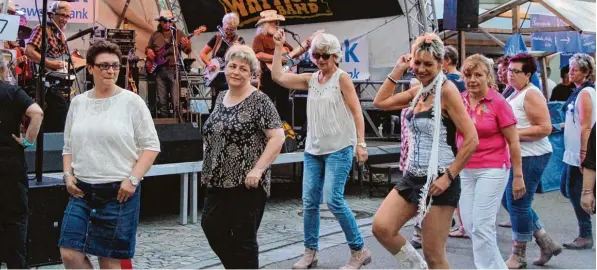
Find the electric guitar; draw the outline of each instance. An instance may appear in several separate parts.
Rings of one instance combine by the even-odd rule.
[[[287,60],[286,64],[282,66],[282,72],[296,73],[296,65],[297,67],[299,61],[296,61],[289,56],[289,51],[287,47],[284,47],[284,52],[282,53],[282,57],[286,58]],[[269,62],[271,63],[265,63],[267,68],[271,71],[272,71],[273,67],[273,63]]]
[[[156,69],[168,63],[168,59],[166,58],[166,54],[170,52],[172,44],[166,44],[156,52],[154,59],[146,59],[145,66],[147,74],[155,75]],[[186,37],[190,39],[194,36],[199,36],[201,33],[206,32],[207,28],[204,26],[202,26],[193,31],[194,32]]]

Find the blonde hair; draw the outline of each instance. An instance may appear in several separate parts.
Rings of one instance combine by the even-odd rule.
[[[483,55],[479,54],[475,54],[470,56],[465,59],[461,68],[461,71],[466,81],[466,75],[471,73],[474,69],[478,68],[485,69],[485,73],[487,77],[488,87],[492,88],[497,89],[496,81],[496,77],[493,70],[492,65],[492,61]]]
[[[237,44],[229,48],[227,52],[225,57],[225,61],[226,65],[234,58],[234,59],[246,62],[248,63],[251,70],[252,75],[256,75],[259,71],[259,62],[257,58],[255,53],[251,47],[244,45]]]
[[[575,53],[569,60],[569,67],[571,68],[573,64],[575,67],[579,68],[581,72],[586,72],[587,74],[586,80],[587,79],[591,81],[595,81],[595,72],[596,70],[595,65],[595,61],[593,57],[587,54],[583,53]]]
[[[411,52],[413,56],[419,52],[428,52],[440,63],[444,58],[445,52],[445,48],[443,43],[440,37],[433,33],[425,33],[414,41],[411,48]]]
[[[312,40],[312,44],[309,51],[311,55],[316,51],[323,52],[321,53],[327,54],[334,55],[336,64],[339,64],[342,58],[342,54],[341,47],[340,43],[337,37],[331,34],[325,33],[320,33]]]
[[[237,14],[233,12],[232,12],[225,14],[225,15],[222,20],[222,22],[223,26],[228,24],[234,26],[234,27],[238,27],[240,20]]]

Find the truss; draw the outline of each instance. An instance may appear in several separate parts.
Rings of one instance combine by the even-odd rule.
[[[404,6],[405,14],[407,18],[408,25],[409,39],[409,44],[412,44],[413,41],[422,34],[427,32],[431,32],[438,33],[438,27],[437,18],[435,10],[434,0],[401,0],[404,2]]]
[[[183,33],[188,34],[188,30],[186,26],[186,23],[182,14],[179,2],[178,0],[156,0],[156,3],[158,7],[159,11],[164,10],[171,10],[175,19],[176,25],[177,28],[183,32]]]

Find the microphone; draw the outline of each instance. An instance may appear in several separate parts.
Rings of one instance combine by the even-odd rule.
[[[283,28],[284,32],[286,32],[292,35],[298,35],[292,31],[289,30],[285,28]]]

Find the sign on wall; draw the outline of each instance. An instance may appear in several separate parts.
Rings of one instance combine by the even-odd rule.
[[[369,46],[368,42],[367,35],[364,35],[359,37],[351,39],[344,39],[342,46],[342,54],[343,52],[342,60],[340,64],[340,68],[345,71],[350,75],[352,80],[366,80],[370,78],[369,65]]]
[[[593,34],[582,34],[575,31],[564,31],[560,32],[536,32],[531,34],[531,48],[535,51],[558,52],[574,52],[595,53],[596,36]],[[535,14],[531,14],[531,21],[530,26],[533,28],[569,26],[563,20],[555,16]]]
[[[70,3],[72,7],[71,16],[69,22],[74,23],[94,23],[94,14],[95,0],[77,0]],[[41,19],[42,11],[42,6],[41,8],[42,0],[19,0],[15,1],[16,9],[24,12],[28,22],[35,22]],[[48,8],[53,2],[55,1],[48,1]],[[37,7],[35,6],[37,1]]]

